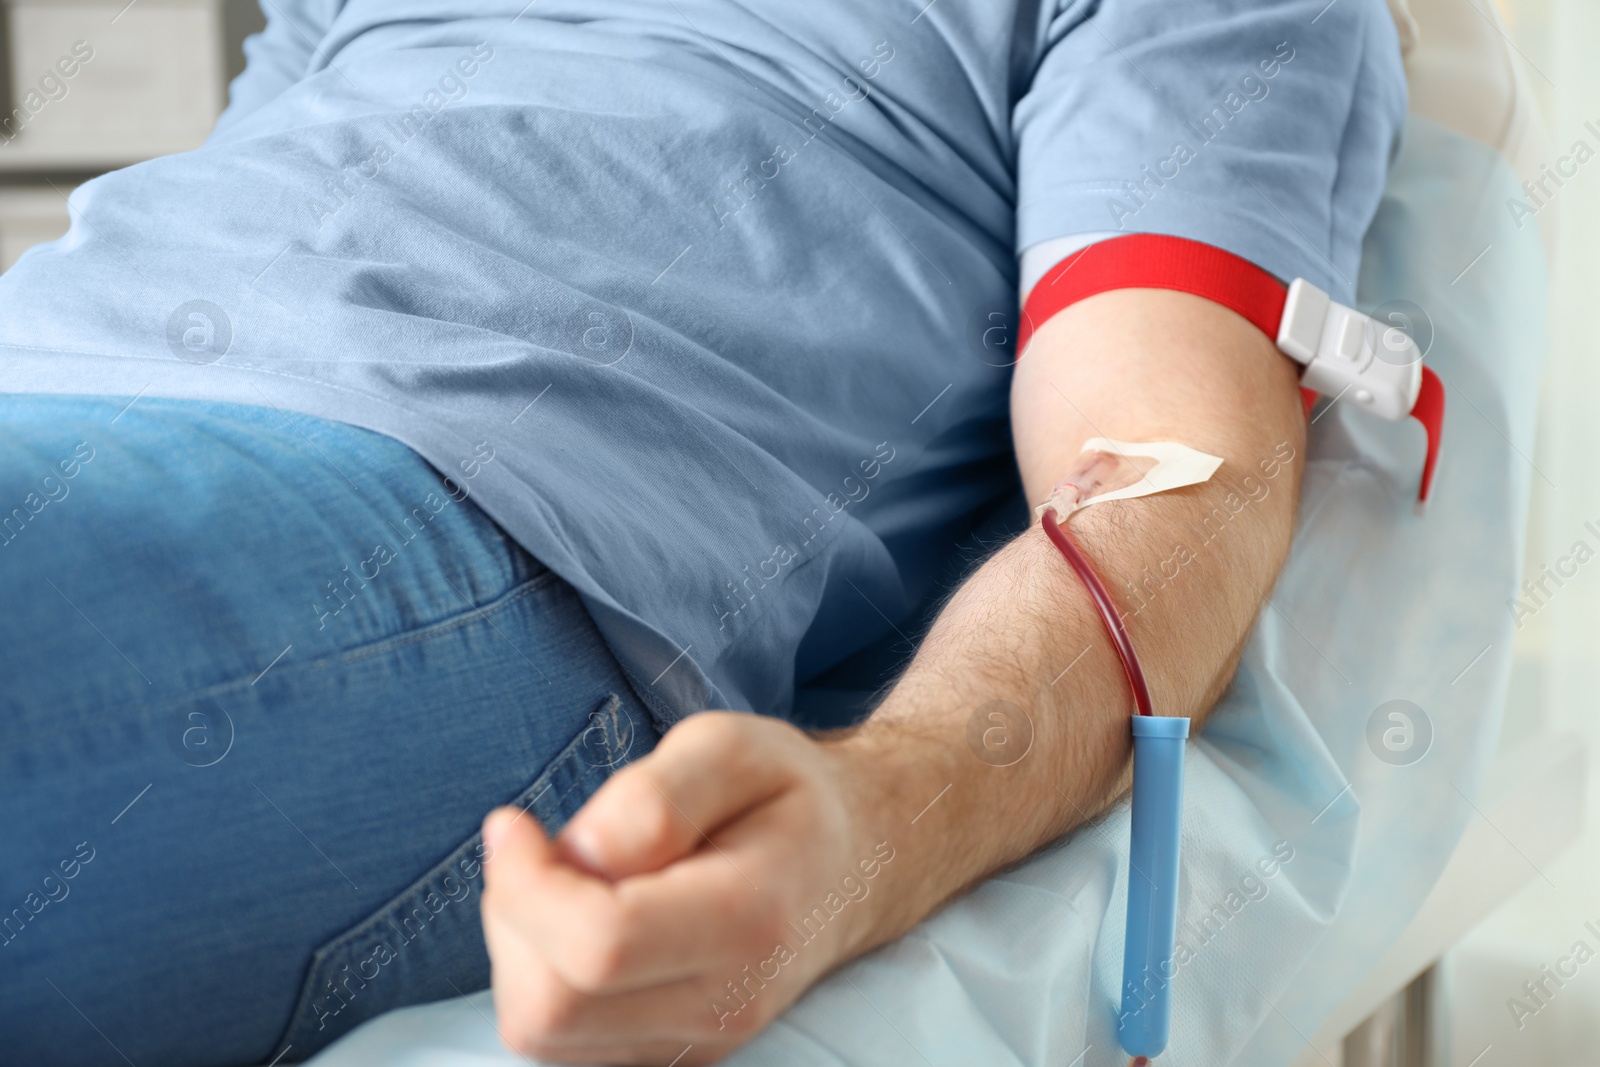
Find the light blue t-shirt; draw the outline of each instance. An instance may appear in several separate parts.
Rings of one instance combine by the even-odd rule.
[[[30,253],[0,281],[0,391],[185,396],[276,406],[366,426],[405,441],[466,489],[515,539],[576,587],[646,699],[667,719],[711,705],[793,715],[797,684],[815,693],[873,683],[864,649],[904,654],[926,609],[963,563],[954,547],[1018,494],[1006,409],[1019,250],[1048,239],[1099,231],[1160,231],[1212,243],[1348,299],[1405,104],[1397,37],[1382,0],[552,0],[275,0],[219,129],[204,148],[97,178],[74,194],[71,233]]]

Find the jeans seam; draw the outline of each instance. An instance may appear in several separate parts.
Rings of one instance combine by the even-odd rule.
[[[655,724],[664,733],[686,717],[652,691],[651,687],[642,687],[639,679],[628,665],[619,657],[614,657],[628,686]]]
[[[314,1014],[318,980],[349,948],[381,927],[388,918],[432,886],[436,872],[452,867],[458,853],[471,854],[473,844],[482,840],[481,829],[469,836],[355,925],[333,936],[312,951],[296,1002],[277,1044],[281,1045],[306,1024],[308,1013]],[[548,762],[539,775],[506,803],[515,804],[537,819],[533,807],[545,797],[548,787],[538,788],[565,771],[574,777],[565,789],[548,802],[558,808],[576,790],[586,783],[601,766],[581,759],[586,740],[593,727],[593,714],[609,713],[614,718],[622,703],[618,693],[612,692],[607,695],[568,744]],[[610,760],[603,769],[614,769],[618,742],[610,729],[602,732]],[[525,806],[518,801],[527,794],[532,794]],[[586,764],[574,771],[573,764]]]
[[[301,668],[312,667],[325,668],[334,660],[341,664],[356,662],[444,634],[500,612],[522,599],[539,591],[542,586],[556,579],[554,572],[546,571],[484,605],[472,605],[461,613],[364,645],[328,656],[298,664]]]
[[[430,876],[463,847],[482,838],[480,829],[432,865],[392,898],[375,908],[371,915],[354,926],[329,939],[326,945],[336,945],[357,939],[377,926],[380,918],[397,903],[405,901],[428,885]],[[543,781],[555,775],[558,770],[576,758],[583,739],[589,730],[587,726],[569,744],[522,793],[530,792]],[[552,799],[554,803],[564,800],[587,779],[596,766],[589,764],[561,794]],[[532,804],[543,797],[543,792],[537,792],[525,810],[531,811]],[[323,954],[320,946],[313,954],[313,970],[320,961],[315,958]],[[618,701],[616,695],[612,693],[607,703]]]
[[[500,613],[559,577],[553,572],[546,570],[483,605],[474,605],[460,613],[347,649],[343,649],[310,660],[283,664],[279,672],[312,669],[325,670],[333,666],[349,664],[446,634],[478,620]],[[252,679],[242,676],[181,694],[171,699],[178,701],[211,698],[254,684]]]

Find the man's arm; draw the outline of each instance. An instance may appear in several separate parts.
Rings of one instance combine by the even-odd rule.
[[[1035,525],[988,560],[952,597],[906,672],[871,718],[855,729],[814,739],[777,720],[720,712],[691,717],[668,734],[655,752],[615,775],[551,843],[531,820],[498,811],[485,825],[491,858],[483,907],[501,1034],[516,1050],[571,1062],[707,1063],[728,1054],[837,964],[898,936],[964,889],[1085,821],[1123,792],[1129,765],[1131,696],[1114,652],[1085,590]],[[1127,289],[1076,303],[1042,327],[1015,373],[1011,407],[1017,454],[1028,498],[1041,501],[1090,437],[1176,441],[1225,458],[1220,472],[1206,485],[1086,509],[1071,519],[1075,537],[1123,606],[1159,713],[1204,718],[1233,674],[1239,650],[1289,548],[1304,437],[1294,367],[1260,332],[1230,311],[1187,294]],[[993,711],[1017,760],[968,745],[970,721],[981,738]]]
[[[1240,648],[1287,554],[1296,506],[1305,429],[1294,367],[1262,333],[1231,312],[1198,297],[1165,291],[1123,290],[1085,300],[1048,322],[1016,369],[1011,399],[1015,442],[1028,500],[1043,501],[1090,437],[1175,441],[1225,458],[1215,478],[1200,486],[1088,508],[1071,516],[1072,533],[1123,608],[1158,714],[1191,716],[1197,730],[1234,673]],[[1001,550],[954,595],[891,697],[848,743],[878,750],[886,765],[902,768],[878,778],[887,792],[915,780],[917,792],[884,806],[917,808],[950,782],[951,792],[917,821],[916,837],[940,842],[942,880],[973,883],[1098,814],[1127,789],[1132,699],[1120,663],[1086,591],[1036,524]],[[998,699],[1021,707],[1031,721],[1032,749],[1014,765],[995,769],[972,757],[962,732],[976,710]],[[876,933],[894,937],[944,900],[931,880],[886,894],[907,904]],[[1015,725],[1006,743],[1020,744]]]

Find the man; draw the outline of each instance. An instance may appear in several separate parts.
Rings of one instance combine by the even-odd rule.
[[[28,1063],[298,1061],[383,1009],[483,987],[491,957],[499,1028],[513,1048],[566,1062],[711,1063],[747,1039],[833,966],[899,935],[964,888],[1076,826],[1119,795],[1127,768],[1129,694],[1085,593],[1037,528],[1006,523],[1068,471],[1087,437],[1177,441],[1224,458],[1214,483],[1076,515],[1073,531],[1119,596],[1162,713],[1203,717],[1229,680],[1237,652],[1288,548],[1304,434],[1294,365],[1233,311],[1184,293],[1129,288],[1088,298],[1045,322],[1015,360],[1016,251],[1024,250],[1024,290],[1065,253],[1122,230],[1175,234],[1348,297],[1404,101],[1394,29],[1376,0],[844,5],[821,9],[709,0],[632,4],[311,0],[277,4],[208,146],[106,177],[74,196],[74,232],[25,258],[1,283],[5,536],[5,845],[0,1023]],[[1265,463],[1281,482],[1173,571],[1173,546]],[[1020,760],[982,758],[966,738],[993,715],[1028,739]],[[1010,536],[939,608],[964,544]]]

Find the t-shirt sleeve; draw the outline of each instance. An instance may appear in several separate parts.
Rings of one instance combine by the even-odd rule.
[[[1012,113],[1018,156],[1017,251],[1060,236],[1106,231],[1162,233],[1202,241],[1247,258],[1285,281],[1301,276],[1346,302],[1353,298],[1362,238],[1375,212],[1405,110],[1405,83],[1396,30],[1382,0],[1043,0],[1036,64],[1028,90]]]
[[[272,100],[310,73],[328,31],[345,0],[262,0],[262,8],[267,20],[266,29],[245,39],[246,68],[230,85],[228,106],[218,121],[216,131],[221,132]]]

